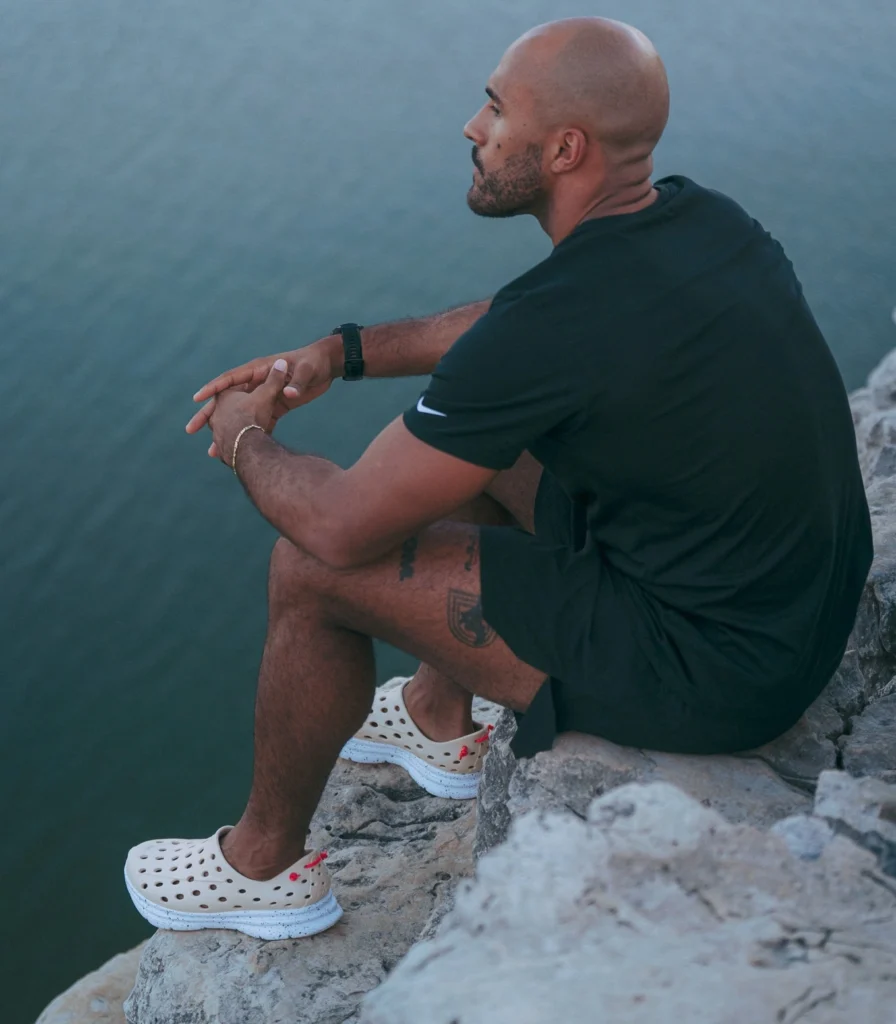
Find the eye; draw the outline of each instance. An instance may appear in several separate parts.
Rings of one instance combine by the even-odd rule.
[[[489,104],[489,108],[496,116],[500,115],[500,111],[498,107],[494,104]]]

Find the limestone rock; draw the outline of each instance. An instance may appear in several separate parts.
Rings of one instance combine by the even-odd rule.
[[[852,395],[851,400],[860,460],[864,476],[874,535],[875,556],[861,602],[854,632],[855,646],[864,672],[872,686],[880,686],[896,674],[896,349],[879,364],[870,376],[868,386]]]
[[[509,747],[515,729],[513,714],[505,711],[497,722],[481,785],[475,847],[477,857],[505,840],[512,820],[532,810],[568,810],[582,818],[592,799],[628,782],[666,782],[674,784],[706,806],[718,810],[728,821],[768,825],[785,817],[811,809],[810,795],[786,782],[758,757],[707,757],[676,755],[621,747],[600,738],[572,732],[559,735],[551,751],[542,752],[529,759],[515,761]]]
[[[117,955],[95,971],[88,974],[54,999],[40,1015],[36,1024],[125,1024],[123,1005],[125,999],[132,989],[145,943],[127,952]]]
[[[754,1024],[770,1020],[785,1024],[892,1024],[896,1002],[896,888],[879,870],[873,855],[839,834],[822,843],[813,860],[792,856],[785,837],[726,822],[720,815],[667,784],[626,784],[591,803],[584,820],[570,813],[532,813],[516,821],[506,844],[481,858],[475,882],[462,886],[454,909],[433,941],[417,944],[389,979],[364,1000],[359,1024],[472,1024],[487,1009],[489,1024],[589,1024],[607,1020],[623,1024]]]
[[[380,983],[425,928],[432,932],[450,903],[455,882],[471,872],[475,802],[430,798],[404,771],[392,766],[363,766],[340,761],[332,774],[311,829],[315,845],[329,846],[328,867],[333,876],[334,890],[346,913],[342,921],[330,930],[312,938],[267,943],[222,929],[187,933],[160,931],[146,945],[133,995],[125,1005],[129,1024],[268,1024],[341,1024],[351,1020],[363,994]],[[487,722],[492,708],[479,702],[475,713]]]
[[[827,772],[820,775],[815,801],[815,815],[826,822],[838,833],[846,836],[875,855],[882,872],[896,878],[896,788],[874,778],[857,779],[841,772]],[[890,890],[896,901],[896,886],[891,886]]]
[[[851,733],[840,738],[844,769],[857,776],[873,775],[888,782],[896,782],[896,692],[870,705],[865,712],[854,720]]]

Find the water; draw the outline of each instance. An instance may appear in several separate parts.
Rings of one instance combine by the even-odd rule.
[[[369,322],[426,312],[486,295],[549,251],[534,221],[484,222],[465,210],[471,150],[460,133],[504,47],[527,27],[553,17],[592,12],[624,18],[647,30],[667,58],[673,93],[673,118],[658,155],[658,173],[681,172],[731,193],[783,240],[851,388],[896,341],[890,314],[896,299],[896,237],[891,218],[896,7],[883,0],[848,9],[832,0],[744,0],[732,5],[609,0],[601,7],[544,0],[454,0],[450,4],[204,0],[127,3],[110,0],[0,0],[0,664],[5,954],[4,1022],[27,1022],[63,986],[150,933],[130,906],[120,878],[124,852],[135,841],[159,835],[203,835],[239,814],[248,788],[254,679],[263,638],[266,557],[274,537],[221,466],[205,458],[205,442],[182,434],[194,388],[227,365],[314,339],[342,320]],[[347,465],[421,387],[407,380],[343,386],[284,424],[283,439]],[[411,667],[403,655],[383,650],[380,676]]]

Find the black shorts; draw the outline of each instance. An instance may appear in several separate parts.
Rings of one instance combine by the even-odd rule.
[[[689,754],[734,753],[769,742],[792,724],[799,714],[769,717],[709,706],[698,698],[686,699],[643,654],[638,638],[647,627],[643,595],[635,593],[633,584],[608,565],[599,548],[588,542],[583,509],[571,501],[554,477],[544,471],[535,501],[535,535],[510,527],[481,527],[481,581],[484,618],[519,658],[549,676],[525,715],[518,716],[518,730],[512,746],[517,756],[528,756],[551,747],[555,733],[572,730],[594,734],[622,745]]]

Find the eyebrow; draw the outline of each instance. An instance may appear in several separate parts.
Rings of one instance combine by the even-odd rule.
[[[500,105],[502,102],[500,98],[497,94],[491,87],[487,86],[485,89],[486,94],[496,103]]]

